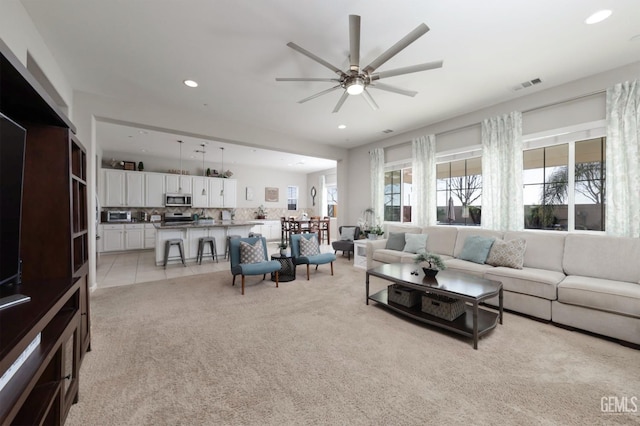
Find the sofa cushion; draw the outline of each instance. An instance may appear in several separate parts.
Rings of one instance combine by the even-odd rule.
[[[466,238],[463,249],[462,250],[458,257],[459,259],[466,260],[484,265],[495,239],[491,237],[485,237],[474,235]]]
[[[562,303],[575,305],[610,312],[631,316],[636,318],[640,318],[640,284],[589,277],[579,276],[569,276],[558,285],[558,301]]]
[[[373,260],[384,263],[401,263],[399,262],[408,263],[412,261],[414,254],[408,253],[401,251],[386,249],[376,249],[373,253],[372,258]],[[410,260],[403,262],[403,256]]]
[[[530,230],[528,231],[509,231],[505,233],[504,240],[512,240],[518,238],[522,238],[526,240],[526,249],[524,255],[524,267],[550,270],[560,272],[564,272],[562,264],[565,244],[566,232],[543,231]]]
[[[315,235],[308,239],[304,237],[300,238],[300,252],[301,256],[307,257],[316,255],[320,254],[319,249],[318,241]]]
[[[457,271],[467,273],[476,276],[480,277],[484,277],[485,273],[489,270],[494,269],[494,267],[486,264],[481,264],[474,262],[464,260],[460,259],[451,258],[450,260],[445,260],[445,264],[449,270]]]
[[[486,272],[485,278],[488,279],[502,282],[504,291],[508,291],[537,297],[550,300],[557,300],[557,285],[564,280],[566,276],[561,272],[539,269],[523,267],[521,270],[517,269],[502,267],[494,267]]]
[[[405,245],[403,251],[411,253],[426,252],[426,243],[428,238],[428,234],[421,234],[405,233]]]
[[[398,232],[389,232],[388,235],[387,242],[385,248],[388,249],[402,251],[405,245],[405,232],[396,233]]]
[[[258,238],[253,245],[247,242],[243,241],[240,242],[240,263],[245,264],[260,263],[265,261],[265,257],[262,240]]]
[[[464,246],[466,240],[469,236],[473,236],[492,237],[496,239],[503,239],[504,233],[500,231],[488,230],[469,226],[471,227],[458,227],[458,231],[456,237],[455,246],[453,254],[454,257],[459,258]]]
[[[571,234],[566,237],[563,264],[566,275],[574,275],[637,283],[640,279],[640,239],[599,235]]]
[[[340,240],[343,241],[353,241],[355,237],[355,232],[356,228],[354,227],[343,226],[341,229],[340,236]]]
[[[524,255],[526,248],[526,241],[521,238],[512,240],[506,241],[498,239],[494,241],[486,261],[487,264],[495,266],[501,266],[518,269],[523,269]]]
[[[458,229],[453,226],[430,226],[424,228],[422,232],[423,233],[428,235],[427,246],[427,252],[452,257],[454,256],[454,250]]]

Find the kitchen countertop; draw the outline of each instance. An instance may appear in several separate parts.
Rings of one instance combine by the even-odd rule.
[[[183,223],[170,223],[168,224],[164,222],[160,223],[154,223],[155,228],[160,230],[164,229],[207,228],[224,227],[249,226],[253,226],[262,224],[261,222],[247,221],[221,221],[217,220],[214,224],[209,223],[201,224],[197,222]]]

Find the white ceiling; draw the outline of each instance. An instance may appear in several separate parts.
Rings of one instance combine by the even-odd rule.
[[[640,34],[640,0],[413,0],[354,0],[347,2],[277,0],[261,1],[215,0],[146,0],[128,1],[106,0],[21,0],[74,89],[123,100],[167,105],[190,114],[207,115],[218,120],[241,120],[249,126],[321,144],[350,148],[389,137],[382,131],[389,129],[398,134],[474,110],[635,62],[640,58],[640,40],[631,38]],[[414,98],[374,89],[369,90],[381,109],[373,111],[360,95],[349,97],[338,114],[331,113],[342,93],[338,90],[302,104],[296,102],[332,86],[329,82],[276,82],[275,77],[336,77],[331,71],[285,45],[292,41],[345,71],[348,67],[348,14],[361,15],[361,63],[363,67],[423,22],[432,29],[377,70],[382,71],[443,59],[444,68],[385,79],[383,83],[420,92]],[[140,150],[127,136],[138,131],[136,125],[124,129],[114,123],[101,123],[97,137],[104,149]],[[176,157],[175,134],[166,134],[166,141],[154,144],[155,154]],[[598,25],[585,25],[584,20],[593,12],[605,8],[613,10],[612,17]],[[521,82],[541,78],[543,83],[527,89],[514,90]],[[200,82],[199,88],[189,89],[181,83],[188,78]],[[340,123],[348,127],[342,131],[337,128]],[[212,146],[219,146],[211,134]],[[242,134],[233,139],[243,141]]]

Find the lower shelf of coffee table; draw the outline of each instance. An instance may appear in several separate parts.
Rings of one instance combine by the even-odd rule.
[[[388,292],[386,288],[374,294],[369,296],[369,299],[383,305],[392,310],[421,322],[432,325],[469,337],[473,337],[473,306],[467,304],[465,313],[452,321],[440,318],[421,311],[418,307],[414,308],[410,308],[388,301]],[[478,308],[478,337],[482,336],[497,326],[499,317],[499,313],[482,308]]]

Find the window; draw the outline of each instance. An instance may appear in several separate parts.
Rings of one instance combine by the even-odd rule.
[[[605,154],[606,142],[605,137],[573,142],[523,151],[523,176],[524,224],[527,229],[575,230],[590,230],[603,231],[605,215]]]
[[[297,210],[298,206],[298,187],[296,186],[288,186],[287,189],[287,209],[290,210]]]
[[[481,221],[482,169],[481,157],[436,164],[437,181],[436,185],[437,195],[437,220],[439,224],[463,225],[480,225]]]
[[[411,167],[407,167],[385,172],[384,193],[384,221],[407,222],[411,222],[411,201],[412,179],[412,171]]]
[[[326,187],[327,212],[328,217],[337,217],[338,197],[338,192],[336,186],[331,185]]]

